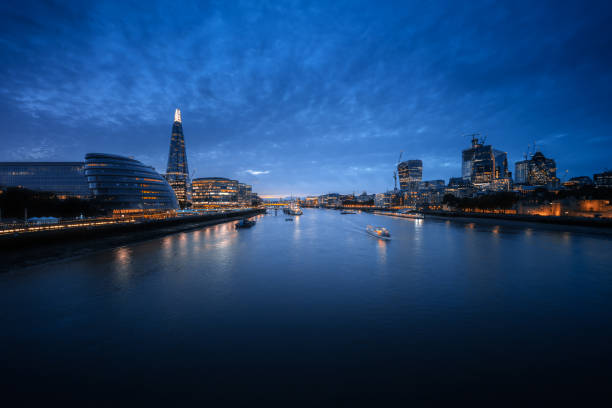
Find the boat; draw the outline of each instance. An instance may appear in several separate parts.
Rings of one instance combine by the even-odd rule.
[[[285,218],[285,221],[293,221],[293,218]]]
[[[249,228],[255,225],[256,223],[256,221],[247,219],[248,218],[243,218],[237,223],[235,225],[237,229],[240,228]]]
[[[345,211],[341,211],[341,214],[355,214],[357,213],[353,211],[343,210]]]
[[[379,227],[368,225],[366,228],[366,232],[371,235],[380,239],[389,240],[391,239],[391,235],[387,229],[383,227]]]
[[[295,203],[291,203],[288,210],[288,214],[295,216],[298,216],[303,214],[303,213],[300,207]]]

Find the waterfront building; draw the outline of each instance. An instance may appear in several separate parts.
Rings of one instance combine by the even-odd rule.
[[[529,159],[517,162],[515,166],[516,180],[516,184],[523,184],[529,186],[539,186],[546,187],[550,189],[556,189],[559,185],[559,180],[556,176],[556,164],[554,159],[546,158],[539,150]]]
[[[241,204],[246,205],[251,205],[252,197],[252,186],[244,183],[238,183],[238,200]]]
[[[340,195],[337,193],[328,193],[330,194],[321,195],[319,198],[319,205],[323,207],[339,207],[343,204],[342,203],[340,199]]]
[[[181,114],[180,110],[176,108],[174,121],[172,129],[171,139],[166,172],[165,177],[175,193],[181,208],[188,206],[190,199],[190,184],[184,137],[183,132]]]
[[[492,145],[485,145],[483,141],[474,136],[472,140],[471,148],[462,151],[462,179],[471,181],[474,184],[484,189],[488,189],[490,183],[498,179],[506,179],[511,177],[511,173],[508,170],[507,153],[499,150],[493,149]]]
[[[445,184],[444,180],[432,180],[421,182],[419,186],[418,203],[428,205],[434,204],[438,204],[442,202],[445,191]]]
[[[109,210],[169,210],[178,208],[178,203],[174,192],[167,181],[152,167],[146,165],[135,159],[112,154],[90,153],[85,156],[85,176],[92,195],[102,203]]]
[[[474,193],[473,185],[469,180],[465,180],[461,177],[453,177],[449,179],[449,182],[445,189],[445,194],[451,194],[458,198],[464,198],[471,197]]]
[[[74,198],[86,199],[90,197],[90,191],[87,184],[84,173],[84,162],[0,162],[0,186],[9,187],[20,187],[32,190],[49,192],[54,193],[59,199]]]
[[[593,178],[594,182],[597,187],[605,187],[612,188],[612,171],[607,171],[605,172],[596,174],[595,173]]]
[[[421,160],[408,160],[398,164],[397,168],[400,184],[400,190],[407,191],[414,191],[418,189],[419,182],[421,182],[422,178],[423,164]]]
[[[234,207],[239,205],[239,181],[221,177],[210,177],[206,178],[197,178],[192,181],[192,203],[193,207],[198,208]]]

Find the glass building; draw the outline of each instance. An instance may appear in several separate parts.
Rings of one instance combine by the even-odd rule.
[[[167,169],[165,177],[168,182],[174,191],[178,200],[180,206],[184,208],[190,202],[190,186],[189,175],[184,138],[182,126],[181,113],[179,109],[175,109],[175,117],[172,129],[171,139],[167,165]]]
[[[178,208],[178,203],[174,192],[166,180],[151,167],[145,165],[139,161],[134,159],[116,155],[95,153],[88,153],[85,158],[85,174],[88,185],[94,197],[102,201],[108,209],[119,210],[129,209],[133,210],[137,209],[168,210]]]
[[[546,158],[539,150],[530,159],[517,162],[515,165],[515,171],[516,183],[533,186],[547,186],[553,188],[557,187],[559,183],[559,179],[556,176],[556,164],[554,160],[550,158]]]
[[[408,160],[398,164],[397,169],[399,177],[400,186],[400,190],[409,191],[416,191],[422,179],[423,164],[421,160]]]
[[[197,178],[192,181],[192,204],[194,208],[203,208],[226,207],[237,206],[239,203],[239,185],[238,181],[220,177],[212,177],[208,178]]]
[[[487,184],[499,179],[505,179],[510,177],[507,160],[507,153],[499,150],[493,149],[491,145],[484,145],[484,142],[473,136],[471,148],[462,151],[462,178],[475,184]]]
[[[0,162],[0,186],[11,187],[21,187],[33,190],[50,192],[55,194],[58,198],[63,199],[72,197],[85,199],[90,197],[90,192],[84,174],[84,162]]]

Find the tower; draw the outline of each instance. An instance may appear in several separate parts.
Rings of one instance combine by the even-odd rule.
[[[190,188],[188,168],[183,131],[182,126],[181,113],[179,109],[176,109],[172,132],[166,174],[166,179],[174,191],[181,208],[187,206],[190,200]]]

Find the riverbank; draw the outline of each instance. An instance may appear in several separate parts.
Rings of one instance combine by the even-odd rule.
[[[75,257],[98,251],[156,238],[171,234],[238,220],[246,216],[253,216],[265,213],[265,209],[253,209],[243,211],[159,220],[115,225],[107,225],[95,228],[89,228],[43,231],[31,233],[0,237],[0,273],[19,268],[50,262],[61,259]]]
[[[538,223],[551,225],[579,227],[598,228],[612,230],[612,219],[573,217],[566,217],[562,216],[558,217],[548,216],[526,215],[506,214],[497,214],[466,212],[437,211],[429,210],[424,210],[420,212],[427,218],[451,219],[460,220],[499,220],[526,223]]]

